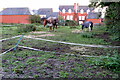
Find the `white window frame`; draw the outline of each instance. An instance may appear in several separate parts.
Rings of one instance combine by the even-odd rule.
[[[85,16],[82,16],[82,20],[85,20]]]
[[[84,13],[84,9],[81,9],[80,12],[82,15]]]
[[[71,14],[70,19],[71,20],[73,20],[73,16]]]
[[[82,16],[79,16],[79,20],[82,20]]]
[[[70,20],[70,16],[68,14],[66,19],[69,20]]]
[[[72,10],[70,9],[67,11],[70,13],[72,13]]]
[[[64,18],[65,20],[65,16],[63,16]]]
[[[62,12],[65,13],[66,11],[67,10],[63,9]]]
[[[87,15],[90,11],[90,10],[89,8],[87,11]]]

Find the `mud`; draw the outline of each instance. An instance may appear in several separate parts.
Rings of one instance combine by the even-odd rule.
[[[102,34],[96,34],[94,35],[95,37],[104,39],[104,41],[109,42],[113,45],[120,46],[120,41],[112,41],[110,38],[110,34],[106,32]]]

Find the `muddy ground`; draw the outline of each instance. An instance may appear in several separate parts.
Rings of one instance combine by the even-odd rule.
[[[12,51],[14,52],[9,53],[5,56],[3,56],[3,62],[2,60],[4,72],[3,73],[3,78],[109,78],[118,77],[118,75],[110,71],[103,67],[99,67],[89,62],[91,58],[78,56],[76,55],[69,55],[58,53],[46,53],[40,52],[30,51],[30,49],[27,53],[24,53],[27,50],[19,48],[18,47],[17,52]],[[32,52],[34,54],[30,54],[28,53],[29,52],[31,53]]]
[[[57,43],[53,43],[49,42],[32,40],[28,39],[23,39],[20,44],[21,45],[30,47],[38,49],[45,51],[52,51],[49,53],[29,50],[21,48],[17,48],[17,50],[16,51],[12,51],[4,56],[3,57],[3,62],[2,60],[3,66],[2,64],[4,71],[2,72],[4,78],[109,78],[118,77],[118,74],[116,74],[110,71],[103,67],[99,67],[94,65],[90,63],[91,58],[87,57],[81,57],[80,55],[99,56],[104,56],[109,55],[107,54],[113,55],[113,51],[116,49],[112,49],[94,48],[78,46],[75,46]],[[10,48],[8,46],[15,44],[13,40],[12,42],[3,41],[3,46],[2,53]],[[94,36],[102,38],[107,41],[111,41],[108,36],[110,35],[106,33],[98,35],[96,35]],[[41,36],[50,36],[45,34]],[[39,32],[40,34],[45,32]],[[67,52],[70,55],[66,55]],[[55,53],[51,53],[53,52],[57,52]],[[117,43],[116,41],[115,46]],[[94,61],[94,57],[93,60],[91,61]],[[51,36],[56,36],[54,35],[53,35]],[[38,33],[37,31],[36,33]],[[50,34],[49,32],[48,34]],[[117,48],[116,50],[118,50]]]

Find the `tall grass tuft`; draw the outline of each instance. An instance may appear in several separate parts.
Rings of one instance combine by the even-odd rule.
[[[84,38],[93,38],[94,36],[94,34],[92,33],[81,33],[81,36]]]
[[[17,30],[19,33],[24,32],[28,32],[35,31],[36,30],[36,26],[32,24],[21,24],[19,25],[18,26],[18,30]]]
[[[95,59],[97,60],[92,61],[95,65],[100,66],[101,66],[108,69],[113,71],[117,73],[120,73],[120,54],[118,54],[118,51],[114,51],[114,55],[110,57],[111,56],[100,56],[102,57]]]

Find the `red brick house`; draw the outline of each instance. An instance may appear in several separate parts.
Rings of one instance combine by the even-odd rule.
[[[30,8],[25,8],[27,7],[23,8],[6,8],[2,11],[0,13],[0,21],[1,19],[0,23],[18,23],[27,24],[31,23],[29,20],[29,16],[32,15],[29,9]]]
[[[79,22],[79,24],[83,23],[85,21],[91,21],[95,24],[96,23],[101,23],[101,19],[99,19],[98,15],[99,17],[99,14],[94,12],[94,8],[93,8],[86,6],[79,6],[78,3],[74,3],[74,5],[60,5],[59,8],[59,15],[61,16],[66,20],[74,20]]]

